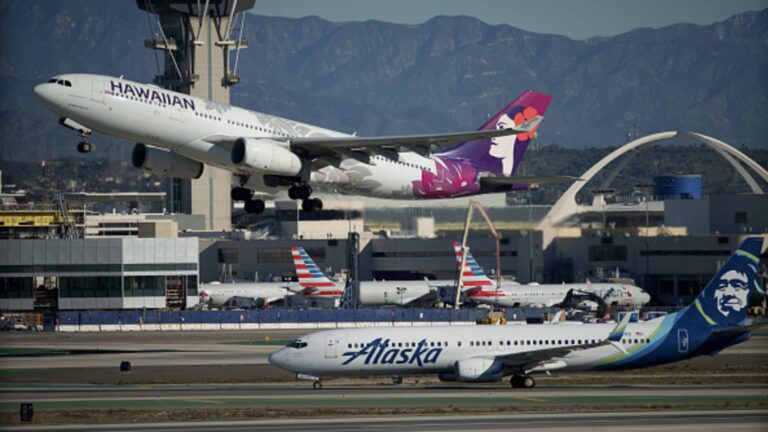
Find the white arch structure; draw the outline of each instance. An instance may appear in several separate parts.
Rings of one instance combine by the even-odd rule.
[[[699,133],[678,131],[669,131],[651,134],[625,144],[612,152],[590,168],[576,181],[572,184],[558,200],[538,226],[537,229],[544,231],[544,247],[548,245],[553,237],[552,229],[572,216],[586,210],[577,204],[575,199],[577,194],[587,183],[591,179],[613,161],[619,157],[639,147],[661,141],[679,137],[689,138],[707,145],[728,161],[747,183],[754,193],[763,194],[764,192],[759,185],[736,159],[742,162],[756,172],[764,181],[768,182],[768,171],[743,153],[729,145],[719,140]]]

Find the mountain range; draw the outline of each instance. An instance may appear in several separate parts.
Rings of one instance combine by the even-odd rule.
[[[237,72],[242,82],[231,89],[233,104],[359,135],[447,132],[474,129],[526,88],[553,94],[554,98],[539,132],[540,144],[574,148],[615,146],[624,142],[628,130],[636,130],[640,135],[665,130],[691,130],[711,135],[739,147],[768,148],[768,10],[740,14],[709,26],[678,24],[657,29],[640,28],[616,36],[576,40],[557,35],[532,33],[507,25],[491,25],[467,16],[439,16],[416,26],[375,21],[334,23],[315,17],[296,19],[247,15],[243,34],[250,46],[240,53]],[[120,76],[148,83],[159,71],[155,53],[143,47],[143,40],[154,36],[155,19],[138,10],[134,2],[105,2],[97,0],[74,0],[65,2],[7,1],[0,3],[0,95],[0,160],[52,159],[74,154],[77,135],[64,129],[33,99],[32,86],[60,72],[86,72]],[[97,150],[114,158],[126,158],[132,145],[104,137],[94,138]]]

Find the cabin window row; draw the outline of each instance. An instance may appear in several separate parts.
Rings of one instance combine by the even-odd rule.
[[[395,342],[373,343],[348,343],[348,348],[361,348],[375,346],[379,346],[397,348],[403,348],[423,346],[434,347],[448,347],[448,342],[444,341],[433,341],[429,342],[423,341],[421,342]]]

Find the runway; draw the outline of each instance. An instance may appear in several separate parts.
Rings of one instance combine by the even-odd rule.
[[[114,424],[94,426],[83,425],[13,428],[5,429],[11,431],[74,431],[97,430],[124,431],[226,431],[230,432],[251,431],[278,431],[311,430],[319,432],[398,431],[498,431],[521,430],[585,432],[608,431],[656,431],[663,429],[719,432],[723,430],[734,431],[764,431],[768,420],[768,411],[684,411],[676,412],[599,413],[465,416],[445,416],[382,418],[376,417],[345,419],[273,420],[186,423]]]
[[[508,381],[484,384],[441,383],[433,376],[406,376],[403,385],[393,385],[389,376],[325,379],[322,391],[312,390],[310,381],[297,381],[294,375],[267,364],[267,355],[305,331],[274,331],[270,332],[101,333],[80,334],[10,333],[0,341],[0,425],[18,424],[19,403],[34,403],[36,423],[155,423],[158,419],[191,422],[182,426],[150,424],[144,430],[289,430],[314,427],[314,423],[211,423],[208,427],[198,422],[226,420],[259,420],[321,418],[330,430],[432,430],[508,430],[513,426],[525,429],[562,430],[626,429],[646,431],[651,422],[617,423],[635,410],[655,412],[694,410],[716,413],[728,410],[768,409],[768,338],[761,334],[714,357],[701,357],[670,365],[633,371],[597,373],[559,372],[551,376],[537,375],[538,387],[528,390],[510,388]],[[722,427],[728,412],[707,422],[684,417],[662,417],[677,429],[699,424],[701,430],[714,430],[713,425]],[[560,421],[548,416],[580,411],[623,413],[616,417],[588,417],[574,429],[573,419]],[[766,430],[765,414],[761,412],[735,424],[733,430]],[[385,420],[422,415],[463,416],[456,422],[439,418],[421,423],[424,417],[387,426]],[[120,373],[118,364],[125,359],[133,364],[131,373]],[[358,422],[335,423],[330,419],[366,416]],[[547,413],[546,417],[534,416],[520,423],[521,413]],[[489,417],[515,413],[513,425],[508,416],[489,421]],[[371,420],[369,416],[387,416],[380,420]]]

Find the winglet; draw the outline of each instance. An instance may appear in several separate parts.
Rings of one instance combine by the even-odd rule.
[[[620,342],[624,334],[626,328],[631,318],[632,314],[631,312],[628,312],[612,331],[609,335],[607,339],[610,342]]]

